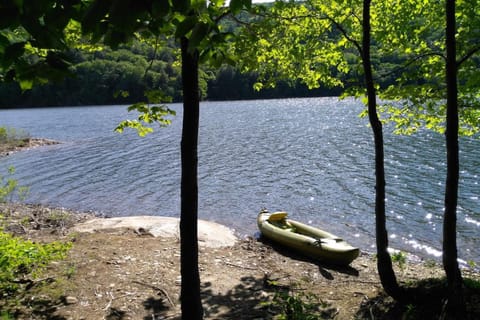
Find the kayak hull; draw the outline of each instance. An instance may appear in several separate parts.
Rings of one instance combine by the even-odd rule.
[[[287,218],[287,214],[283,212],[277,212],[271,213],[261,211],[257,218],[258,227],[264,237],[314,259],[324,262],[339,265],[348,265],[359,256],[360,252],[359,248],[353,247],[344,240],[332,234],[317,228],[292,220]]]

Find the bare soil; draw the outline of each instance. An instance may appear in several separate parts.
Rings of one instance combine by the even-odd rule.
[[[3,217],[2,224],[6,231],[37,242],[73,241],[73,246],[66,260],[53,263],[40,278],[32,279],[15,295],[1,294],[0,315],[8,314],[15,319],[86,319],[180,319],[180,259],[179,240],[175,238],[156,238],[124,229],[115,229],[94,233],[78,233],[70,230],[75,224],[93,218],[93,214],[68,211],[64,209],[10,203],[0,205],[0,213]],[[414,304],[403,305],[396,303],[384,293],[379,279],[374,255],[364,253],[348,267],[330,266],[306,259],[260,239],[244,239],[232,247],[216,248],[200,247],[199,263],[205,319],[276,319],[280,313],[289,314],[289,319],[438,319],[444,304],[445,285],[443,269],[437,263],[430,261],[409,260],[393,264],[400,285],[413,289],[412,293],[419,297]],[[480,293],[474,287],[480,276],[469,270],[463,270],[463,277],[474,280],[465,292],[469,319],[480,319]],[[293,317],[309,306],[313,306],[309,314],[317,314],[319,318]]]
[[[124,229],[115,229],[94,233],[73,233],[69,230],[74,224],[92,218],[91,214],[28,205],[2,204],[0,210],[4,216],[5,229],[17,235],[39,242],[62,241],[73,241],[74,245],[66,260],[53,263],[40,279],[35,279],[15,296],[5,296],[0,303],[1,310],[6,311],[18,319],[180,319],[180,300],[179,240],[174,238],[156,238]],[[348,267],[340,268],[321,264],[301,257],[265,242],[253,239],[239,241],[234,247],[214,248],[201,247],[199,255],[203,304],[205,311],[205,319],[274,319],[288,304],[287,296],[303,297],[304,304],[312,303],[324,319],[400,319],[413,308],[399,306],[385,295],[376,272],[376,259],[365,252]],[[432,262],[395,264],[398,279],[403,284],[413,284],[422,279],[442,279],[443,272],[439,265]],[[479,296],[475,293],[472,304],[478,309]],[[431,280],[430,285],[443,287],[442,281]],[[441,301],[430,300],[438,311],[441,307]],[[469,277],[477,279],[479,275],[465,271]],[[421,312],[421,306],[412,311]]]

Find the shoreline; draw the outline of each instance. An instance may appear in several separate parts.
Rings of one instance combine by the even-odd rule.
[[[36,204],[0,203],[0,213],[3,231],[36,242],[72,242],[73,246],[65,260],[52,263],[40,279],[28,279],[32,287],[25,286],[18,295],[6,296],[0,302],[0,310],[5,310],[19,319],[103,319],[180,319],[180,246],[177,234],[154,236],[149,226],[144,224],[127,226],[114,223],[98,229],[100,222],[113,222],[128,218],[106,218],[91,212],[84,212]],[[318,300],[306,302],[316,304],[326,319],[402,319],[414,312],[422,319],[439,318],[444,303],[445,273],[441,265],[434,261],[410,258],[393,260],[393,268],[402,287],[414,285],[430,290],[428,303],[404,307],[385,294],[379,278],[375,254],[364,252],[346,268],[337,268],[303,258],[294,253],[260,240],[251,238],[239,240],[231,246],[219,247],[199,246],[199,266],[205,319],[263,319],[281,313],[281,305],[293,300],[278,300],[282,293],[297,299],[312,296]],[[480,292],[469,290],[467,305],[472,319],[480,317]],[[31,148],[60,143],[49,139],[30,139],[28,145],[0,152],[0,156]],[[462,269],[462,276],[480,283],[478,270]],[[88,224],[88,221],[94,221],[90,232],[75,230],[76,226]],[[420,285],[425,281],[430,281],[428,285]]]
[[[395,247],[391,252],[401,252],[407,254],[412,260],[426,261],[433,260],[441,263],[441,258],[431,254],[422,248],[418,249],[404,243],[397,243],[398,247]],[[63,143],[52,139],[40,138],[30,138],[28,145],[11,149],[2,153],[2,146],[0,143],[0,157],[26,150],[43,146],[53,145]],[[373,230],[369,230],[369,232],[365,238],[361,239],[363,242],[358,243],[356,246],[363,247],[363,251],[368,250],[367,252],[371,254],[375,254],[374,242],[375,236]],[[246,232],[236,231],[237,238],[255,237],[256,228],[249,228]],[[462,267],[468,267],[470,259],[466,258],[460,261]],[[104,217],[100,208],[100,212],[94,212],[92,213],[99,217]],[[432,248],[436,250],[440,250],[440,246],[432,245],[426,248]],[[236,228],[236,226],[232,223],[230,225],[228,220],[227,227]],[[116,211],[114,215],[107,214],[107,216],[117,216]],[[346,234],[338,234],[342,236]],[[362,239],[369,239],[365,241]],[[399,247],[403,249],[398,249]]]
[[[17,144],[0,144],[0,157],[5,157],[17,152],[39,147],[43,146],[61,144],[61,142],[55,140],[44,138],[28,138],[20,140]]]
[[[87,211],[47,205],[36,203],[6,202],[8,203],[0,203],[0,215],[4,209],[16,208],[23,212],[60,212],[60,215],[67,215],[71,217],[63,224],[71,231],[87,232],[91,233],[107,231],[111,229],[128,229],[138,234],[143,234],[150,235],[154,237],[172,237],[180,240],[179,231],[179,218],[166,216],[140,215],[128,215],[116,216],[106,215],[92,210]],[[243,234],[228,226],[211,220],[198,219],[199,237],[199,245],[214,246],[223,246],[227,247],[232,246],[234,242],[240,242],[246,239],[261,241],[261,237],[258,237],[255,233],[249,234]],[[394,264],[398,260],[403,260],[407,263],[418,265],[442,265],[441,258],[433,256],[421,256],[409,251],[389,247],[388,251]],[[480,267],[475,265],[470,265],[466,261],[459,259],[459,266],[461,270],[480,274]],[[362,255],[368,256],[373,258],[377,255],[375,249],[369,250],[366,248],[359,247]],[[222,245],[221,236],[223,234],[227,239]],[[29,214],[25,214],[35,216],[40,215],[37,213]],[[205,244],[210,241],[214,242],[213,245]],[[203,224],[204,230],[200,230]],[[218,231],[218,236],[214,233]],[[159,226],[163,223],[164,227]]]
[[[38,230],[56,228],[55,224],[60,224],[62,228],[52,233],[98,233],[123,230],[128,230],[138,235],[149,236],[156,238],[171,238],[180,239],[179,230],[179,218],[174,217],[139,215],[115,217],[101,215],[93,211],[82,211],[61,207],[57,207],[39,204],[7,202],[0,204],[0,214],[7,212],[8,220],[13,223],[12,230],[19,230],[18,226],[26,217],[30,218],[31,225],[21,228]],[[262,237],[258,238],[251,235],[240,235],[233,229],[225,225],[208,220],[198,219],[199,245],[212,248],[219,247],[232,247],[237,243],[244,241],[255,241],[262,242]],[[401,254],[398,259],[413,265],[441,266],[441,262],[436,259],[425,259],[410,252],[389,248],[390,255],[400,252]],[[460,265],[461,270],[466,272],[480,275],[480,270],[465,263]],[[361,255],[374,259],[377,253],[360,248]],[[52,224],[52,220],[59,220]],[[20,231],[20,235],[26,233]],[[395,263],[396,258],[391,259]],[[226,238],[222,242],[222,237]]]
[[[125,319],[145,319],[155,313],[155,318],[180,319],[180,242],[177,234],[152,234],[149,224],[150,216],[140,224],[122,225],[122,218],[104,218],[88,213],[36,205],[16,203],[1,203],[0,207],[5,231],[35,242],[71,241],[73,246],[66,260],[53,263],[42,278],[56,280],[36,284],[34,290],[26,289],[22,294],[28,302],[26,308],[22,309],[23,319],[35,318],[34,299],[41,299],[43,309],[46,303],[53,306],[51,318],[62,316],[66,319],[102,319],[119,310],[126,315]],[[364,252],[347,267],[328,266],[297,255],[293,252],[265,241],[250,238],[239,240],[228,246],[199,246],[199,266],[202,285],[202,302],[206,313],[205,319],[262,319],[273,310],[279,290],[285,290],[293,295],[299,292],[312,293],[322,300],[320,308],[336,319],[367,319],[362,316],[374,314],[378,319],[398,319],[389,317],[382,318],[378,315],[393,309],[394,301],[384,293],[378,274],[375,255]],[[392,261],[399,282],[404,286],[432,279],[441,284],[445,276],[441,265],[425,261]],[[168,297],[162,309],[141,309],[148,301],[161,300],[160,296]],[[479,280],[480,274],[469,270],[462,270],[464,278]],[[9,301],[2,301],[0,307],[10,308]],[[76,228],[87,225],[88,229]]]

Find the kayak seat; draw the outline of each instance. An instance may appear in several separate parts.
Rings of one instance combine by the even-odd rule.
[[[281,212],[277,212],[271,213],[269,217],[268,216],[268,221],[272,222],[273,221],[281,221],[285,220],[288,214],[285,212],[279,211]]]
[[[291,224],[285,219],[278,219],[280,220],[276,220],[270,221],[269,219],[269,223],[277,227],[287,231],[295,232],[295,227]]]
[[[315,241],[314,245],[319,246],[321,246],[323,244],[327,244],[332,245],[342,241],[345,241],[341,238],[320,238]]]

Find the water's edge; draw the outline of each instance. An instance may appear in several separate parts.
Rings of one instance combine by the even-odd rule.
[[[362,106],[354,100],[339,101],[333,98],[316,98],[202,103],[200,120],[198,181],[199,185],[199,218],[217,222],[233,228],[239,236],[253,236],[257,231],[255,217],[262,208],[288,211],[292,219],[312,224],[335,234],[368,252],[374,252],[374,186],[373,143],[367,120],[357,118]],[[27,202],[82,211],[92,211],[102,216],[152,215],[178,217],[180,210],[180,171],[181,105],[171,105],[178,113],[171,126],[142,139],[130,132],[120,135],[112,131],[118,122],[135,116],[127,114],[124,106],[0,111],[0,124],[24,129],[34,136],[57,140],[63,143],[28,150],[0,158],[0,171],[13,164],[16,169],[15,178],[32,189]],[[441,252],[441,233],[445,169],[443,136],[424,132],[408,137],[393,136],[386,129],[385,144],[387,183],[387,220],[391,246],[427,258],[438,257]],[[480,142],[469,138],[461,140],[461,183],[458,214],[459,250],[461,259],[479,262],[480,240],[477,236],[480,228],[480,208],[478,178],[480,171]]]

